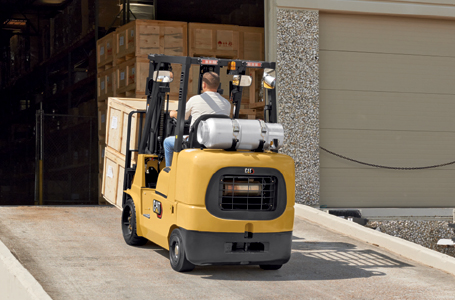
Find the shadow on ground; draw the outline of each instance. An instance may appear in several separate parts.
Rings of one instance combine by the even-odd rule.
[[[256,266],[197,266],[194,270],[187,274],[200,276],[205,279],[218,280],[266,281],[321,280],[337,280],[357,278],[367,278],[377,276],[385,276],[387,268],[397,268],[412,267],[411,265],[401,262],[379,252],[372,250],[357,249],[356,245],[348,243],[336,242],[306,242],[302,239],[298,239],[293,242],[291,260],[279,270],[275,271],[265,271]]]

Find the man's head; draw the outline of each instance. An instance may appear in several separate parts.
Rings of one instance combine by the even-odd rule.
[[[202,91],[204,92],[208,91],[217,92],[220,83],[220,79],[218,74],[214,72],[207,72],[203,74],[202,83]]]

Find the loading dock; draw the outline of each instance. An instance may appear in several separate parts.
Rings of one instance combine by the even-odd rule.
[[[297,215],[294,227],[293,247],[291,261],[276,272],[267,272],[253,266],[230,266],[197,268],[191,273],[184,274],[175,272],[170,268],[166,251],[152,244],[141,247],[130,247],[124,243],[120,230],[120,211],[114,207],[0,207],[0,232],[1,240],[38,281],[53,299],[188,299],[215,298],[219,299],[284,298],[324,298],[365,299],[402,297],[415,298],[452,299],[455,282],[454,276],[395,255],[383,249],[328,230]]]

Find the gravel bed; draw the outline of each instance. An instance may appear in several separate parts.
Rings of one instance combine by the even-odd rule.
[[[392,221],[388,220],[386,221],[369,221],[366,226],[380,231],[384,233],[404,239],[448,255],[455,257],[455,247],[439,246],[437,243],[439,239],[449,239],[455,237],[454,229],[447,226],[451,222],[443,221],[431,221],[409,220]]]

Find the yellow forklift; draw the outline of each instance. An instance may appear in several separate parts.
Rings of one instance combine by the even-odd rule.
[[[180,272],[191,271],[195,266],[236,264],[241,265],[258,265],[265,270],[277,270],[290,259],[294,218],[295,184],[294,160],[290,157],[277,152],[283,141],[283,127],[277,123],[277,109],[275,83],[275,62],[234,60],[217,58],[180,57],[161,55],[149,55],[150,65],[147,81],[147,111],[132,111],[129,116],[123,194],[122,231],[127,244],[137,246],[145,244],[148,240],[168,250],[172,269]],[[207,71],[224,72],[229,80],[229,98],[233,103],[232,117],[220,115],[203,115],[190,126],[183,113],[179,113],[177,119],[171,119],[168,113],[170,82],[179,83],[178,112],[185,112],[191,66],[199,69],[198,85],[201,92],[202,76]],[[264,120],[254,120],[238,119],[243,87],[251,85],[252,77],[245,75],[247,68],[263,69],[262,86],[265,101]],[[171,167],[165,167],[163,140],[169,136],[175,136],[175,146]],[[130,149],[131,132],[137,135],[138,143],[137,149]],[[132,130],[132,119],[134,114],[139,125],[137,130]],[[171,69],[177,65],[181,65],[181,74],[174,74]]]

